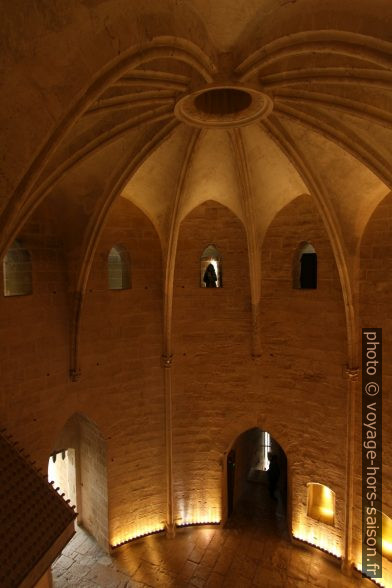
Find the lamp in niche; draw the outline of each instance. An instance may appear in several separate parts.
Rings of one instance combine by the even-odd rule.
[[[307,516],[312,518],[320,522],[331,525],[333,526],[335,521],[335,494],[328,486],[318,483],[307,483]]]
[[[389,560],[392,561],[392,519],[383,513],[382,514],[382,534],[381,551],[382,555]]]
[[[210,288],[222,288],[222,260],[220,254],[215,245],[211,244],[204,249],[200,259],[201,275],[201,281],[200,283],[201,287]]]

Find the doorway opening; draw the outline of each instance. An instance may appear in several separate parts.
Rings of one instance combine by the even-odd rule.
[[[277,523],[280,529],[287,529],[287,458],[281,446],[271,437],[269,433],[258,428],[252,428],[242,434],[237,438],[227,456],[226,468],[227,524],[233,526],[244,523],[254,525],[264,524],[267,520]]]
[[[75,414],[66,423],[57,441],[48,463],[48,480],[54,482],[53,486],[58,489],[59,494],[65,494],[64,498],[75,505],[78,514],[77,523],[85,528],[105,550],[109,551],[107,477],[106,452],[106,443],[95,423],[83,415]]]
[[[58,451],[52,454],[49,459],[48,470],[48,481],[53,483],[54,488],[59,488],[58,492],[65,495],[64,500],[70,500],[70,504],[77,506],[77,491],[75,449],[71,448],[70,449]]]

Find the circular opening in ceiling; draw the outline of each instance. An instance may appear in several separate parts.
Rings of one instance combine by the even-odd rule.
[[[201,128],[235,128],[245,126],[267,117],[273,109],[273,103],[271,98],[256,88],[231,84],[224,85],[220,82],[211,84],[180,97],[174,106],[174,114],[179,120],[187,124]]]
[[[218,89],[212,89],[197,95],[194,101],[195,107],[201,112],[208,115],[226,116],[238,113],[248,108],[252,102],[252,96],[247,92],[242,90],[231,88],[220,88]]]

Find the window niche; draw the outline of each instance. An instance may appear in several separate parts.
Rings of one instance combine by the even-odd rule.
[[[222,288],[222,259],[215,245],[209,244],[204,250],[200,258],[201,276],[200,286],[206,288]]]
[[[114,245],[110,251],[108,257],[108,286],[110,290],[122,290],[131,288],[131,267],[129,254],[123,245]]]
[[[303,242],[298,249],[294,259],[293,270],[293,287],[296,289],[317,289],[317,255],[313,246],[307,242]]]
[[[8,250],[3,260],[4,296],[19,296],[32,294],[32,261],[30,252],[25,248],[19,240],[15,240]]]
[[[328,486],[318,483],[307,483],[307,516],[323,523],[334,526],[335,522],[335,494]]]

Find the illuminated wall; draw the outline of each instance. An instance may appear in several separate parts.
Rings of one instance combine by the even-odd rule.
[[[240,220],[226,208],[210,201],[192,212],[181,224],[174,287],[172,394],[173,398],[173,450],[175,518],[178,524],[221,521],[222,513],[224,462],[226,453],[240,433],[256,426],[271,433],[287,453],[291,475],[293,531],[316,535],[316,542],[323,543],[320,524],[306,516],[306,483],[318,478],[336,492],[336,525],[325,530],[328,542],[341,546],[344,505],[344,469],[341,456],[344,443],[346,383],[341,373],[345,360],[344,320],[340,288],[330,245],[314,208],[306,197],[299,198],[275,218],[262,244],[262,357],[251,359],[252,324],[246,235]],[[56,251],[50,257],[56,294],[43,293],[48,274],[35,275],[35,294],[18,305],[15,301],[5,309],[15,325],[18,316],[31,322],[29,344],[23,348],[21,332],[2,324],[4,340],[14,340],[23,352],[24,379],[6,410],[15,434],[45,465],[66,419],[77,411],[87,415],[97,426],[107,446],[108,511],[109,541],[113,545],[149,531],[162,529],[166,520],[164,397],[162,366],[162,267],[159,240],[149,220],[130,203],[120,198],[113,210],[96,251],[84,304],[80,328],[80,380],[71,384],[68,380],[68,315],[61,240],[52,241]],[[304,236],[316,244],[319,257],[319,288],[306,292],[292,289],[292,256]],[[106,266],[108,251],[118,241],[129,249],[132,260],[132,289],[124,291],[108,291]],[[213,241],[223,257],[224,285],[217,289],[199,288],[201,251]],[[5,367],[5,386],[12,386],[18,374],[18,364],[11,362]],[[37,211],[37,219],[46,230],[45,245],[49,242],[51,227],[50,213]],[[42,336],[39,322],[51,296],[47,335]],[[27,414],[32,423],[28,430],[24,425]],[[32,257],[39,260],[38,249],[32,249]],[[24,403],[31,397],[33,410]],[[314,319],[304,323],[304,313]]]
[[[383,465],[382,512],[388,517],[392,518],[392,462],[390,458],[392,454],[392,421],[389,417],[392,411],[392,399],[389,391],[392,385],[392,337],[390,312],[391,304],[391,288],[390,271],[392,267],[392,237],[390,228],[392,220],[392,196],[390,193],[378,206],[369,221],[361,243],[361,259],[360,304],[361,327],[382,327],[383,349],[382,379],[383,383],[383,427],[382,449]],[[362,554],[361,503],[361,454],[359,450],[356,462],[354,528],[354,559],[360,567]],[[361,387],[359,382],[357,391],[356,436],[356,448],[361,446],[361,424],[362,420],[361,407]],[[392,562],[384,556],[382,560],[383,570],[383,576],[382,583],[389,588],[392,586]]]
[[[75,449],[70,448],[62,452],[52,455],[49,460],[48,467],[48,482],[54,481],[54,488],[60,487],[59,494],[65,493],[65,500],[69,499],[71,501],[71,505],[77,505],[76,474],[76,464]]]
[[[120,198],[113,209],[99,243],[87,288],[87,296],[81,322],[81,341],[80,356],[82,375],[80,383],[83,387],[83,403],[89,408],[89,414],[97,414],[97,424],[107,443],[108,510],[109,514],[109,543],[114,545],[131,538],[163,527],[166,519],[164,428],[164,399],[161,361],[162,345],[162,267],[160,246],[157,233],[145,215],[127,200]],[[131,288],[126,290],[108,290],[107,267],[108,253],[114,243],[121,243],[127,250],[131,259]]]
[[[346,384],[342,370],[345,359],[344,314],[339,281],[332,251],[321,222],[308,197],[300,197],[277,216],[264,239],[262,258],[262,357],[253,361],[250,355],[251,318],[246,238],[241,222],[227,209],[212,202],[200,206],[183,221],[180,232],[175,279],[173,389],[175,502],[179,521],[194,519],[206,520],[211,517],[207,510],[209,504],[217,515],[222,505],[224,456],[238,435],[255,426],[267,431],[281,444],[287,455],[290,470],[293,528],[295,533],[339,555],[342,551],[344,507],[344,462],[341,457],[345,441],[345,404]],[[318,290],[309,291],[294,290],[292,286],[292,257],[303,239],[311,240],[317,249],[319,258]],[[320,478],[337,493],[335,526],[325,525],[307,517],[307,482]],[[195,281],[200,253],[209,242],[215,242],[223,258],[224,285],[220,291],[201,289]]]

